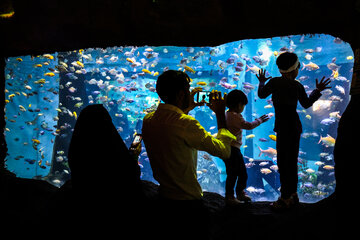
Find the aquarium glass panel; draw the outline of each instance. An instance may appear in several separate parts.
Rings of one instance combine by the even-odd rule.
[[[266,99],[259,99],[257,95],[258,83],[256,76],[260,68],[266,69],[269,77],[281,76],[275,63],[278,55],[285,51],[296,52],[302,65],[297,78],[305,88],[308,94],[315,88],[315,79],[324,77],[331,78],[331,88],[324,91],[322,97],[306,110],[299,104],[297,110],[303,125],[298,162],[298,191],[301,202],[316,202],[334,192],[335,186],[333,151],[339,120],[349,101],[349,90],[353,64],[353,53],[349,44],[336,37],[322,34],[319,35],[303,35],[235,41],[218,46],[205,47],[153,46],[131,46],[110,47],[105,49],[91,48],[33,56],[10,57],[6,60],[5,83],[5,134],[8,151],[6,159],[6,167],[18,177],[42,179],[60,187],[71,175],[67,160],[68,149],[76,119],[84,107],[90,104],[103,104],[109,112],[115,126],[125,143],[129,146],[135,132],[141,132],[142,120],[146,113],[156,110],[159,100],[156,90],[156,80],[159,74],[169,69],[185,71],[192,79],[191,88],[200,87],[207,91],[216,90],[227,93],[234,89],[241,89],[247,96],[249,101],[242,114],[247,121],[252,121],[264,114],[274,115],[274,108],[270,96]],[[248,172],[247,193],[256,201],[278,199],[280,185],[276,157],[276,134],[273,130],[274,124],[274,116],[269,121],[252,130],[244,130],[241,149]],[[204,191],[211,191],[224,195],[226,174],[224,161],[205,152],[198,152],[198,180]],[[207,131],[213,134],[217,133],[216,117],[207,106],[194,108],[189,114],[195,117]],[[142,179],[155,182],[144,145],[139,158]]]

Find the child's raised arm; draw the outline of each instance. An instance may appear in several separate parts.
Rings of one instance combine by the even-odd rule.
[[[272,92],[271,87],[267,86],[269,85],[268,83],[265,87],[265,82],[269,79],[273,77],[269,76],[271,77],[266,77],[266,70],[264,69],[260,69],[259,74],[256,74],[256,78],[257,77],[259,81],[258,94],[259,98],[261,98],[263,99],[269,96],[271,93]]]

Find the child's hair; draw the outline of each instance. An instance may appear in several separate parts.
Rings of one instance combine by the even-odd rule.
[[[156,85],[156,90],[158,94],[162,101],[166,103],[171,103],[175,100],[176,94],[180,91],[185,89],[189,87],[190,80],[189,76],[185,73],[180,71],[170,70],[164,72],[158,77]]]
[[[226,100],[226,106],[230,109],[237,107],[239,103],[246,105],[248,102],[247,96],[240,90],[235,89],[228,93]]]
[[[295,53],[285,52],[281,54],[280,54],[276,60],[276,65],[277,65],[279,69],[283,70],[287,70],[288,69],[294,65],[298,59],[297,55]]]

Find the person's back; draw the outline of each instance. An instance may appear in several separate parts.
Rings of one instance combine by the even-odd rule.
[[[189,115],[185,114],[196,106],[193,100],[193,96],[198,89],[190,93],[189,77],[184,73],[177,71],[169,70],[160,75],[157,82],[157,91],[160,97],[166,104],[160,103],[156,111],[145,116],[142,130],[143,138],[153,172],[153,176],[160,184],[160,195],[166,198],[176,200],[199,200],[202,196],[202,191],[197,179],[197,150],[206,151],[211,154],[223,158],[227,158],[230,154],[230,143],[235,137],[225,128],[226,124],[225,119],[225,102],[217,92],[217,99],[212,101],[214,107],[221,105],[214,102],[224,104],[216,111],[222,120],[218,120],[218,126],[219,130],[217,139],[213,137],[200,125],[198,121]]]

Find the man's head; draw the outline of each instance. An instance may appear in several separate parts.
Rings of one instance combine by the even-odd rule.
[[[281,54],[280,54],[276,61],[276,63],[278,67],[281,74],[286,78],[295,79],[298,74],[298,71],[300,67],[300,63],[296,54],[295,53],[285,52]]]
[[[159,96],[163,102],[174,105],[178,107],[183,110],[189,107],[190,99],[190,78],[186,73],[179,71],[172,70],[168,70],[163,73],[158,77],[156,85],[156,90]]]

